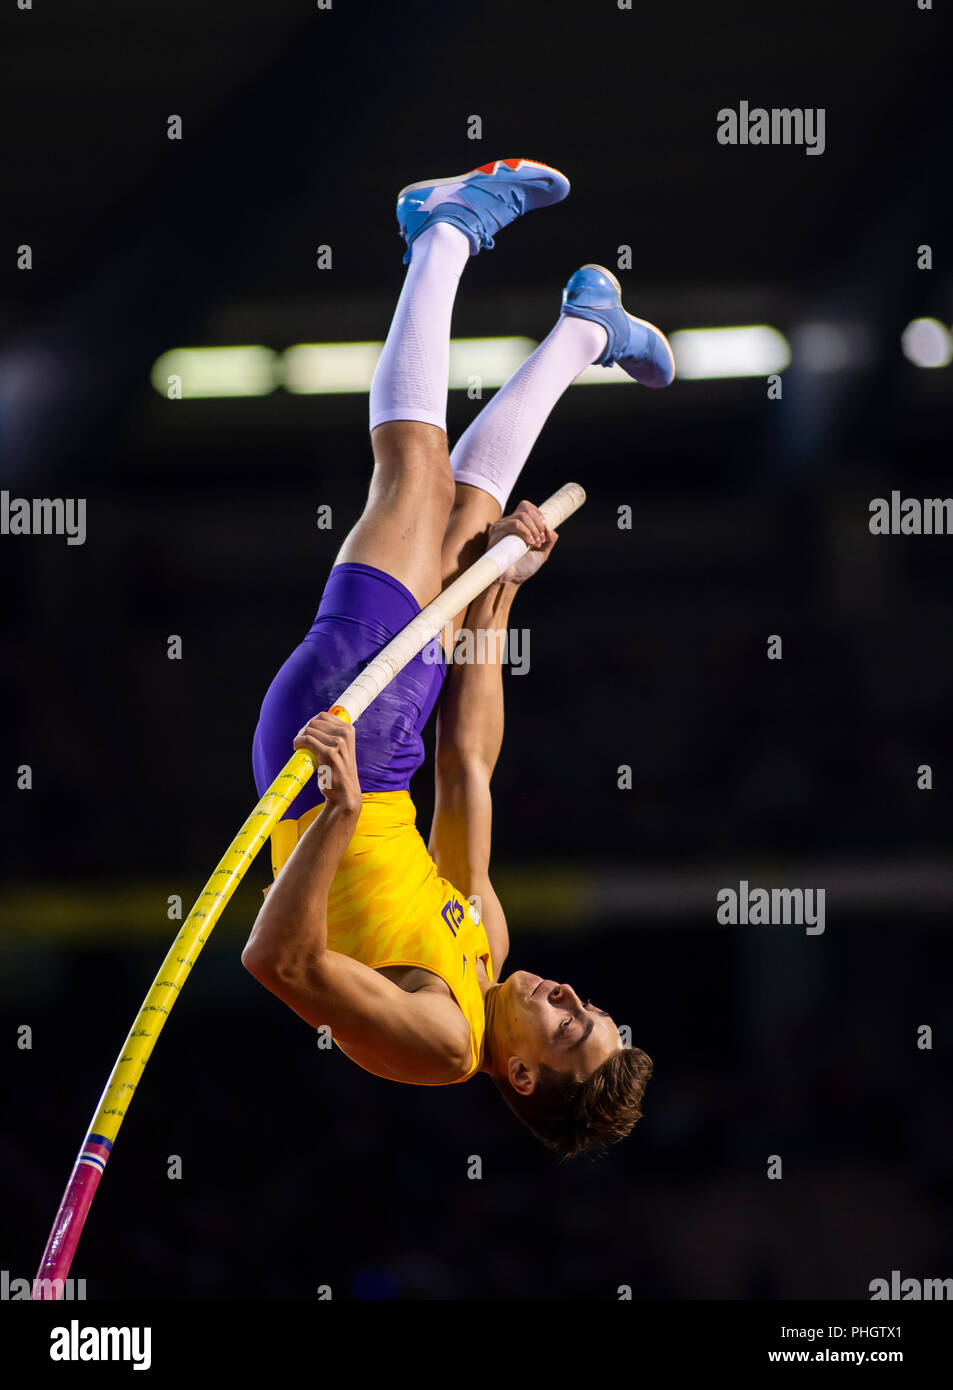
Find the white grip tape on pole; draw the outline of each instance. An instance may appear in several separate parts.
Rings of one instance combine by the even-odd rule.
[[[430,603],[387,644],[347,688],[335,703],[346,711],[351,723],[355,722],[379,693],[455,616],[527,551],[528,547],[520,537],[512,535],[502,538]],[[539,507],[550,527],[555,529],[586,501],[585,490],[578,483],[567,483]]]

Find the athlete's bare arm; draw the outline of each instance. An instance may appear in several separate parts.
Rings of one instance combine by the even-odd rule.
[[[361,807],[361,792],[356,768],[353,727],[324,712],[310,721],[293,745],[316,753],[318,764],[330,767],[330,784],[326,789],[327,807],[308,828],[277,877],[259,913],[241,960],[252,975],[314,1028],[327,1024],[335,1040],[362,1065],[391,1079],[418,1084],[440,1084],[457,1079],[470,1066],[469,1025],[449,993],[423,990],[410,994],[364,964],[327,948],[327,903],[331,882],[356,826]]]
[[[489,876],[492,828],[492,803],[490,783],[502,743],[504,715],[502,665],[498,660],[452,664],[438,710],[434,813],[429,848],[441,874],[469,897],[477,894],[492,956],[496,980],[510,948],[506,921]],[[519,534],[533,549],[468,606],[464,626],[475,634],[482,630],[487,634],[485,652],[500,652],[499,635],[506,633],[511,605],[518,588],[546,560],[557,538],[535,506],[522,501],[514,512],[488,528],[486,546],[509,534]]]

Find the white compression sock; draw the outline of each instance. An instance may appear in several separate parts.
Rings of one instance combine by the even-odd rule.
[[[562,393],[580,373],[606,351],[607,333],[601,325],[587,320],[564,316],[528,359],[482,409],[458,441],[450,456],[455,481],[478,487],[495,497],[504,510],[510,493],[547,418]]]
[[[451,314],[460,276],[470,254],[470,245],[465,234],[455,227],[442,221],[425,230],[412,244],[412,256],[391,325],[370,386],[370,428],[390,420],[416,420],[445,429]]]

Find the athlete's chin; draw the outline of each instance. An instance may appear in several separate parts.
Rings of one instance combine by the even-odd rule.
[[[525,1003],[536,986],[542,982],[542,977],[527,971],[515,971],[505,982],[514,996]]]

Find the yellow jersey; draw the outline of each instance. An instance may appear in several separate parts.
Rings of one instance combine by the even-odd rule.
[[[372,967],[403,966],[424,968],[445,981],[470,1027],[470,1064],[466,1073],[451,1083],[409,1083],[414,1084],[452,1084],[469,1079],[482,1064],[485,1027],[485,1010],[477,976],[477,962],[483,959],[489,981],[493,983],[493,966],[485,928],[473,905],[440,874],[416,827],[416,810],[408,790],[363,793],[362,808],[354,833],[335,874],[329,891],[327,947]],[[272,833],[272,867],[276,877],[306,829],[324,811],[324,802],[298,819],[282,819]]]

